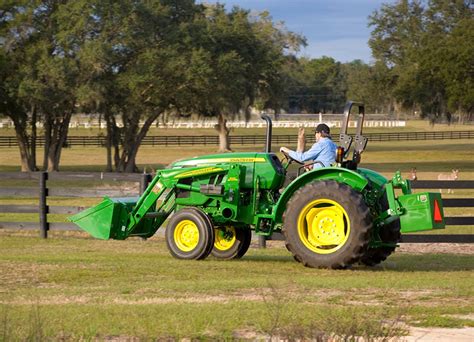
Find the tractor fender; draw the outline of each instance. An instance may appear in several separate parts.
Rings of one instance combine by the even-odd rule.
[[[275,213],[275,219],[276,223],[282,223],[282,216],[286,208],[286,205],[289,200],[296,191],[305,185],[313,181],[320,180],[332,180],[349,185],[351,187],[356,191],[361,192],[367,185],[369,181],[363,176],[351,170],[334,167],[328,167],[324,168],[318,168],[312,171],[303,174],[290,183],[285,189],[276,204]]]
[[[371,182],[372,186],[376,186],[377,188],[382,189],[388,181],[384,176],[375,171],[368,169],[362,168],[358,168],[358,172],[366,178]]]

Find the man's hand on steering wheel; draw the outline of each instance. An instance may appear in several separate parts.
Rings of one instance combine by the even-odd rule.
[[[287,156],[289,156],[289,154],[291,150],[285,147],[281,147],[280,150],[280,152]]]
[[[292,160],[292,159],[289,155],[290,149],[289,149],[285,147],[281,147],[280,150],[280,151],[283,155],[283,159],[281,160],[282,164],[286,159],[287,165],[286,163],[285,169],[291,164]]]
[[[287,160],[289,164],[293,162],[293,161],[299,164],[304,164],[299,161],[292,158],[289,154],[291,150],[285,147],[281,147],[280,150],[280,151],[284,156]]]

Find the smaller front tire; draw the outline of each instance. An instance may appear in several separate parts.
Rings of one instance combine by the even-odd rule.
[[[251,242],[251,230],[248,228],[236,228],[232,226],[221,227],[215,228],[215,238],[214,245],[213,249],[211,253],[214,257],[222,259],[238,259],[244,256],[248,250]]]
[[[214,243],[214,232],[212,224],[207,216],[199,210],[192,208],[184,208],[176,213],[171,219],[166,229],[166,240],[168,249],[173,256],[179,259],[201,260],[207,257],[211,251]]]

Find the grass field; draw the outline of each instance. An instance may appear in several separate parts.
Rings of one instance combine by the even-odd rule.
[[[364,128],[364,132],[370,133],[381,132],[402,132],[425,131],[446,131],[469,130],[474,130],[474,125],[444,124],[438,124],[431,126],[427,120],[410,120],[405,127],[389,128]],[[151,127],[147,135],[168,136],[211,135],[216,135],[216,130],[212,129],[204,129],[164,128]],[[92,128],[70,128],[68,134],[72,136],[95,136],[106,133],[106,129]],[[264,135],[265,129],[261,128],[231,128],[231,134],[236,135]],[[273,134],[296,134],[297,129],[293,128],[273,128]],[[13,128],[2,128],[0,131],[0,136],[14,136],[15,132]],[[337,134],[339,133],[338,129],[334,129],[332,133]],[[43,134],[40,128],[38,135]],[[307,128],[307,133],[311,130]],[[365,119],[370,121],[370,118]]]
[[[277,336],[293,340],[299,338],[316,338],[333,333],[345,338],[364,336],[369,340],[377,337],[398,336],[406,334],[406,325],[433,327],[453,327],[474,326],[474,322],[468,318],[474,311],[472,280],[473,282],[474,256],[469,254],[417,255],[397,253],[379,268],[356,267],[352,270],[340,271],[308,269],[295,261],[281,245],[263,250],[252,248],[241,261],[222,261],[211,257],[201,262],[177,260],[168,255],[164,241],[159,238],[149,240],[103,241],[59,235],[47,240],[3,232],[0,239],[0,340],[69,340],[110,339],[114,337],[154,340],[158,338],[223,339],[239,339]]]
[[[474,177],[474,143],[470,140],[444,140],[432,141],[422,141],[370,142],[363,156],[363,166],[373,169],[391,176],[395,170],[399,169],[403,172],[408,172],[413,166],[426,177],[432,177],[441,171],[448,171],[454,168],[460,169],[462,177]],[[178,159],[213,153],[216,153],[217,146],[141,146],[137,158],[137,163],[140,168],[155,169],[161,168]],[[60,169],[66,171],[101,171],[105,170],[106,153],[105,148],[94,148],[73,147],[63,149]],[[427,131],[474,130],[474,125],[438,124],[431,126],[428,121],[410,120],[404,128],[366,128],[364,132],[394,132]],[[212,129],[168,129],[152,127],[147,135],[170,136],[199,135],[216,135],[216,131]],[[18,148],[0,148],[0,171],[18,171],[20,162]],[[238,128],[231,131],[231,135],[265,135],[265,128]],[[75,128],[69,131],[69,135],[86,135],[95,136],[105,132],[96,128],[91,129]],[[262,151],[264,146],[244,146],[234,145],[235,151]],[[297,128],[274,128],[273,134],[297,134]],[[14,136],[14,130],[3,128],[0,132],[0,136]],[[42,164],[43,151],[39,149],[37,153],[38,165]],[[308,147],[312,142],[312,137],[308,128]],[[280,146],[273,146],[273,151],[278,151]],[[336,128],[332,133],[337,137],[338,132]]]
[[[370,142],[362,157],[361,167],[367,167],[391,176],[399,168],[406,176],[412,167],[416,167],[425,179],[435,179],[439,172],[449,171],[453,168],[460,168],[460,179],[473,179],[474,173],[474,143],[470,140],[415,141]],[[217,148],[213,146],[173,146],[163,147],[141,146],[137,158],[137,164],[142,169],[146,167],[148,171],[152,169],[160,169],[178,159],[216,153]],[[105,171],[106,152],[104,148],[89,147],[91,148],[74,147],[63,149],[60,170],[67,171]],[[19,153],[17,148],[0,148],[0,171],[19,171]],[[264,146],[233,146],[235,151],[262,151]],[[41,149],[38,153],[38,165],[42,163]],[[273,151],[278,151],[279,146],[272,146]]]
[[[460,169],[459,178],[467,180],[474,179],[474,147],[471,140],[442,140],[440,141],[431,141],[369,142],[368,149],[363,153],[361,166],[378,171],[390,178],[396,170],[401,170],[404,176],[408,178],[411,167],[417,167],[419,179],[437,179],[438,174],[442,172],[447,173],[454,168]],[[170,146],[165,149],[148,146],[142,146],[139,151],[137,161],[140,167],[149,170],[162,168],[179,158],[191,157],[215,152],[215,147],[209,146]],[[61,171],[104,171],[105,150],[101,148],[69,148],[63,150]],[[17,149],[0,149],[0,171],[19,171]],[[85,199],[49,198],[49,205],[94,205],[101,199]],[[10,214],[0,213],[0,221],[37,221],[37,214]],[[0,198],[0,204],[37,204],[37,199],[13,198]],[[0,181],[0,186],[37,186],[36,181],[13,181],[4,182]],[[453,194],[443,194],[444,198],[453,197],[473,197],[474,190],[458,190]],[[474,215],[474,208],[461,209],[453,208],[446,211],[447,216],[461,214]],[[236,146],[236,151],[250,151],[261,150],[262,146]],[[67,185],[72,187],[85,186],[90,187],[99,185],[94,183],[76,182],[65,184],[59,186]],[[65,215],[50,215],[51,222],[65,222]],[[466,227],[450,227],[450,233],[467,233]],[[273,146],[273,150],[278,150],[278,146]],[[51,182],[51,187],[56,184]]]
[[[296,263],[280,242],[269,242],[270,248],[263,250],[254,248],[240,261],[222,261],[211,257],[201,262],[174,260],[167,252],[165,243],[160,236],[149,240],[101,241],[90,239],[77,232],[50,232],[49,240],[39,240],[36,233],[0,230],[0,341],[33,340],[121,340],[192,339],[206,340],[223,339],[250,340],[276,337],[290,340],[303,339],[323,340],[332,334],[348,341],[362,335],[367,340],[405,335],[409,326],[461,328],[474,326],[473,276],[474,254],[470,246],[452,246],[439,255],[436,250],[418,251],[402,249],[377,268],[356,267],[345,271],[308,269]],[[361,166],[376,170],[390,178],[397,169],[406,177],[412,167],[417,167],[419,179],[436,179],[438,174],[456,168],[460,169],[460,180],[474,179],[474,148],[471,140],[444,140],[405,142],[369,142]],[[215,147],[203,146],[169,147],[165,148],[142,146],[137,159],[139,166],[148,170],[162,168],[177,159],[216,152]],[[101,148],[68,148],[63,150],[61,171],[104,171],[105,150]],[[0,171],[19,171],[18,149],[1,148],[0,153]],[[48,205],[93,205],[101,199],[48,198]],[[37,214],[0,214],[0,221],[38,221]],[[37,204],[37,198],[0,198],[0,204]],[[474,209],[447,209],[446,215],[472,215]],[[445,233],[473,233],[474,227],[450,227]],[[455,194],[442,197],[473,197],[474,190],[456,190]],[[37,186],[36,182],[0,182],[0,186]],[[233,146],[238,151],[262,150],[263,146]],[[424,123],[416,123],[405,130],[429,130]],[[50,215],[51,221],[64,222],[65,215]],[[469,129],[464,126],[447,128],[437,124],[434,129]],[[91,183],[73,183],[69,186],[99,186]],[[295,134],[294,130],[282,131],[275,134]],[[190,134],[179,131],[168,135]],[[211,130],[199,133],[216,134]],[[237,130],[231,134],[245,134]]]

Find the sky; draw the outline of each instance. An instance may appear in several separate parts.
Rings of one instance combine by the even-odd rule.
[[[268,10],[274,21],[284,21],[288,30],[306,36],[308,46],[301,51],[300,55],[315,58],[326,56],[333,57],[336,61],[345,62],[360,59],[367,63],[372,61],[371,53],[368,43],[371,30],[368,26],[368,17],[384,3],[394,3],[396,0],[218,0],[200,0],[199,2],[213,3],[218,2],[226,5],[226,9],[230,10],[234,5],[246,9],[260,11]]]

